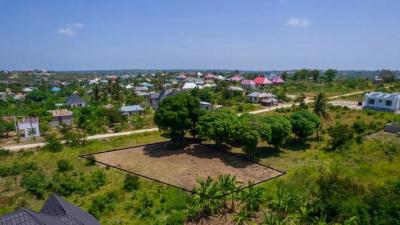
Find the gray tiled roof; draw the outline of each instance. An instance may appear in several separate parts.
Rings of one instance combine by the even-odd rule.
[[[68,105],[73,105],[86,104],[86,101],[78,95],[77,94],[73,94],[71,95],[67,98],[66,103]]]
[[[40,212],[34,212],[26,209],[22,209],[13,213],[7,214],[0,218],[0,225],[100,225],[97,219],[90,214],[83,211],[78,207],[71,204],[54,194],[53,193],[45,203]]]

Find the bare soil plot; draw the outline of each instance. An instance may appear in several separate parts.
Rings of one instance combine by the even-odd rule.
[[[99,153],[94,155],[97,162],[140,175],[158,181],[189,191],[195,187],[197,178],[206,178],[209,176],[214,177],[221,174],[228,174],[235,175],[239,181],[243,182],[245,187],[250,180],[253,183],[259,183],[282,175],[285,173],[256,163],[255,163],[228,152],[215,149],[211,146],[199,144],[193,144],[187,145],[184,149],[174,150],[169,150],[169,142],[165,142],[154,144],[141,146]]]
[[[347,107],[351,109],[355,109],[359,110],[363,109],[363,106],[358,105],[358,102],[357,101],[345,100],[333,100],[329,102],[331,104],[335,106],[338,106]]]

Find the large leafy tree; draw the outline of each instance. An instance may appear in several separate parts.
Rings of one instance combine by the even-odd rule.
[[[319,93],[315,99],[314,104],[313,110],[315,114],[319,116],[320,117],[327,119],[329,118],[328,110],[327,109],[328,99],[325,94],[321,93]]]
[[[304,139],[313,134],[320,126],[320,118],[315,114],[311,112],[307,111],[297,111],[299,112],[294,112],[290,117],[292,128],[293,133],[297,135],[299,138]]]
[[[288,137],[289,137],[292,131],[292,126],[289,120],[285,116],[276,115],[272,116],[267,116],[262,119],[271,126],[271,139],[270,143],[275,146],[278,146],[284,143],[287,138]]]
[[[211,111],[200,117],[197,127],[200,137],[206,139],[215,141],[217,145],[221,145],[224,142],[228,141],[232,136],[233,130],[234,132],[235,127],[239,121],[237,116],[231,112],[226,110],[214,110],[216,111]]]
[[[337,75],[337,71],[333,69],[329,69],[327,70],[326,70],[324,74],[325,76],[326,81],[328,82],[332,82],[336,76]]]
[[[186,93],[182,93],[177,95],[165,98],[160,104],[158,109],[155,114],[154,121],[158,126],[162,130],[166,132],[171,139],[175,144],[183,144],[183,139],[187,131],[190,130],[195,134],[196,125],[199,117],[201,113],[199,99],[190,95]]]

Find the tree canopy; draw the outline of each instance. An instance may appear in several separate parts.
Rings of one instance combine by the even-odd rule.
[[[197,122],[201,112],[200,106],[199,99],[190,95],[186,93],[182,93],[177,95],[168,97],[163,100],[159,105],[159,107],[155,114],[154,121],[161,130],[165,131],[172,141],[178,144],[182,144],[184,136],[188,130],[195,131]]]

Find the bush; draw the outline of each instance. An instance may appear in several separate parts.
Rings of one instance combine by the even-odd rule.
[[[74,169],[73,165],[67,160],[63,159],[62,159],[57,162],[57,168],[58,172],[63,172],[70,171]]]
[[[117,195],[113,192],[110,192],[104,195],[95,197],[92,201],[91,205],[89,209],[89,213],[90,213],[94,216],[99,219],[101,215],[108,212],[113,211],[115,207],[115,203],[117,199]]]
[[[79,180],[72,176],[63,174],[64,175],[58,174],[56,174],[49,185],[49,189],[63,196],[69,196],[76,193],[80,193],[83,194],[84,192],[84,186]]]
[[[87,156],[87,158],[86,165],[89,166],[93,166],[97,163],[96,162],[95,160],[96,160],[94,155],[91,155]]]
[[[38,168],[37,164],[33,162],[28,162],[30,163],[14,163],[8,166],[4,166],[0,165],[0,177],[13,176],[19,175],[23,173],[38,170]]]
[[[135,176],[130,174],[126,174],[124,182],[124,184],[123,188],[127,191],[131,191],[138,190],[140,186],[140,182],[138,176]]]
[[[63,146],[62,145],[60,141],[60,140],[57,139],[54,135],[50,135],[46,140],[46,142],[45,149],[46,149],[52,152],[59,152],[61,151]]]
[[[336,150],[348,144],[353,138],[353,130],[346,124],[337,124],[332,127],[328,129],[328,133],[331,138],[330,145],[331,143],[331,150]]]
[[[100,187],[104,185],[106,181],[106,177],[105,173],[101,170],[97,170],[89,176],[85,183],[89,191],[93,191],[98,189]]]
[[[8,156],[12,153],[10,151],[2,148],[0,148],[0,157],[7,156]]]
[[[45,192],[46,185],[47,181],[46,181],[44,173],[41,171],[35,171],[24,175],[21,180],[21,186],[26,189],[26,191],[34,195],[38,198],[42,198]]]

